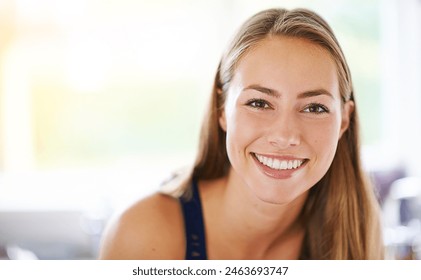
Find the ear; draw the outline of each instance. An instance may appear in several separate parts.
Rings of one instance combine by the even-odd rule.
[[[354,110],[354,108],[355,106],[353,101],[352,100],[348,100],[344,105],[342,109],[342,118],[339,138],[341,138],[344,132],[348,129],[350,122],[351,116]]]
[[[222,109],[218,119],[220,127],[226,132],[227,128],[226,118],[225,109]]]

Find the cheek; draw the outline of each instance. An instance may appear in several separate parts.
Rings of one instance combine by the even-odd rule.
[[[336,122],[326,122],[326,124],[321,124],[318,126],[313,126],[309,131],[307,142],[312,146],[312,150],[316,153],[317,160],[324,162],[328,167],[332,161],[335,154],[339,138],[339,134],[340,126],[339,122],[335,121]]]
[[[261,137],[263,133],[263,129],[265,126],[265,120],[256,116],[252,114],[242,113],[241,109],[233,111],[231,114],[227,114],[227,148],[229,156],[231,157],[235,154],[239,154],[247,152],[247,147]]]

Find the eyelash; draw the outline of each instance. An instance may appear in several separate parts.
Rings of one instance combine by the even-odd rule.
[[[305,111],[309,109],[315,109],[317,110],[312,112],[310,111],[306,112],[306,113],[319,114],[325,114],[330,112],[328,108],[324,105],[319,103],[311,103],[305,107],[303,111]]]
[[[246,104],[247,106],[260,110],[264,110],[272,108],[269,103],[265,100],[261,99],[250,99]],[[260,103],[260,106],[256,104],[259,103]]]

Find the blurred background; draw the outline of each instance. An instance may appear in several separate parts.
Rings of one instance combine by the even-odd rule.
[[[274,7],[306,7],[314,10],[329,22],[341,43],[352,72],[363,131],[363,160],[376,185],[384,216],[385,242],[388,258],[421,259],[421,147],[421,0],[361,0],[315,1],[191,0],[72,0],[0,0],[0,259],[93,259],[97,257],[100,237],[109,218],[136,200],[158,190],[159,184],[175,170],[193,163],[201,120],[219,58],[233,33],[244,20],[259,10]]]

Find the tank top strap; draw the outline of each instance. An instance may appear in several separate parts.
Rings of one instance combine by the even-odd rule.
[[[197,180],[193,179],[192,182],[192,195],[191,199],[187,200],[183,198],[180,198],[180,201],[184,218],[185,227],[186,249],[186,260],[206,260],[207,258],[206,249],[205,230],[201,203]]]

